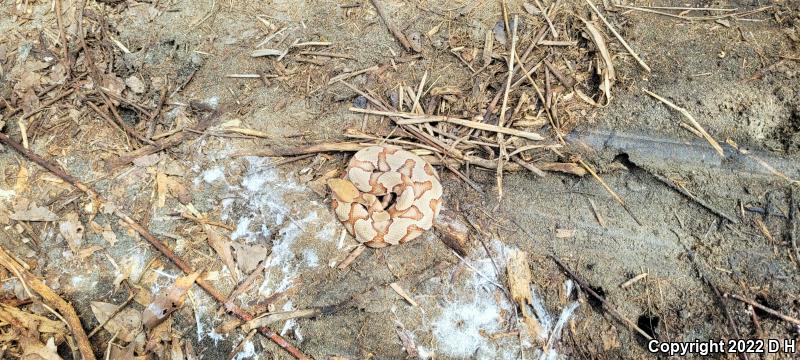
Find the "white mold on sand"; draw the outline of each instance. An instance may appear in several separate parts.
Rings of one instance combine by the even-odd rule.
[[[309,199],[312,195],[310,190],[290,176],[285,176],[271,165],[269,160],[256,157],[246,157],[246,168],[239,183],[226,181],[226,194],[222,200],[220,218],[237,224],[230,236],[236,242],[261,243],[272,246],[265,268],[264,280],[257,288],[257,296],[268,296],[287,290],[303,272],[310,271],[319,266],[321,254],[328,248],[333,251],[338,227],[336,222],[325,205]],[[202,190],[203,185],[223,179],[227,169],[201,171],[199,186]],[[198,317],[198,323],[206,323],[205,330],[214,328],[212,314],[201,313]],[[296,321],[290,320],[283,325],[282,332],[293,331],[294,336],[301,336]],[[250,350],[246,347],[235,358],[240,359],[256,359],[254,349]],[[206,330],[204,335],[218,341],[224,337],[211,330]],[[293,305],[290,301],[283,305],[284,310],[293,310]],[[271,238],[271,244],[263,243]]]
[[[201,175],[203,181],[210,184],[215,182],[221,179],[224,179],[224,170],[220,167],[215,167],[204,171]]]
[[[501,312],[512,313],[513,309],[510,303],[504,298],[494,296],[498,289],[490,282],[497,282],[499,278],[495,272],[490,258],[474,260],[466,260],[479,271],[473,271],[471,277],[462,289],[455,289],[460,294],[472,294],[468,301],[460,299],[455,302],[445,305],[439,317],[434,320],[432,326],[432,332],[436,341],[435,347],[437,352],[441,353],[453,358],[461,358],[494,359],[499,352],[497,345],[481,334],[500,332],[504,323],[500,316]]]
[[[450,358],[501,359],[517,359],[522,352],[540,359],[555,359],[559,357],[557,344],[560,340],[561,331],[578,306],[577,302],[569,303],[560,313],[557,321],[553,322],[553,316],[547,312],[543,299],[539,297],[532,284],[533,308],[544,329],[544,335],[550,351],[542,354],[541,350],[532,348],[533,342],[526,338],[508,337],[492,341],[485,335],[508,330],[508,318],[502,318],[500,314],[514,314],[515,308],[499,290],[495,284],[502,284],[502,278],[497,272],[491,260],[483,254],[483,258],[465,259],[471,272],[471,277],[463,284],[453,289],[457,294],[467,294],[466,301],[462,298],[445,305],[442,311],[432,322],[431,331],[434,338],[433,351]],[[499,270],[503,271],[506,267],[505,260],[513,249],[506,246],[497,239],[491,242],[493,256]],[[513,330],[525,331],[524,323],[520,320],[518,324]],[[570,290],[571,284],[566,284]]]
[[[261,357],[255,352],[255,347],[252,341],[247,341],[242,348],[242,350],[235,355],[234,360],[246,360],[244,359],[253,360],[257,360]]]

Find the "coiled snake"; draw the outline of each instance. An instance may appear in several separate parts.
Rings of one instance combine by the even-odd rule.
[[[435,169],[417,155],[395,146],[382,145],[368,147],[357,152],[350,161],[344,179],[330,179],[328,184],[333,194],[332,205],[337,217],[357,240],[365,245],[376,248],[403,243],[412,240],[431,228],[442,206],[442,187]]]

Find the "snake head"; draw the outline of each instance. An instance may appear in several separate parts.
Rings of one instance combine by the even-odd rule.
[[[329,179],[327,184],[336,198],[341,201],[346,203],[350,203],[359,197],[360,193],[353,183],[351,181],[343,179]]]

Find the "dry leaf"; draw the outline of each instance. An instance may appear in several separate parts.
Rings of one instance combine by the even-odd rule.
[[[146,87],[144,83],[137,77],[132,75],[125,79],[125,83],[127,87],[131,89],[131,91],[137,94],[143,94],[146,89]]]
[[[167,175],[159,171],[156,176],[156,189],[157,199],[156,203],[158,208],[161,208],[165,206],[166,199],[166,195],[168,190],[168,179]]]
[[[260,262],[264,261],[268,255],[270,251],[263,246],[259,245],[250,245],[240,244],[236,242],[232,242],[231,244],[235,252],[236,262],[240,270],[245,274],[249,274],[257,268]]]
[[[611,85],[616,78],[614,67],[605,40],[599,30],[590,22],[582,18],[580,18],[586,26],[587,31],[599,52],[605,65],[605,70],[602,72],[603,78],[599,85],[601,91],[605,94],[606,100],[606,105],[610,102],[611,96],[610,91]]]
[[[442,208],[437,220],[434,224],[434,229],[440,240],[457,253],[462,256],[466,256],[468,252],[469,228],[457,213],[451,210]]]
[[[78,214],[74,212],[64,215],[64,219],[59,224],[59,231],[66,241],[73,253],[77,253],[82,243],[84,231],[84,227],[79,218]]]
[[[24,360],[63,360],[57,353],[57,348],[53,338],[49,338],[46,344],[31,336],[22,335],[19,340],[19,344],[23,351],[22,355],[19,359]]]
[[[91,303],[91,309],[99,323],[104,324],[103,328],[112,334],[117,334],[117,338],[125,342],[132,342],[136,336],[142,329],[142,314],[134,309],[129,307],[122,310],[110,320],[107,319],[118,309],[118,305],[102,302],[95,301]]]
[[[125,347],[126,348],[121,348],[117,346],[112,346],[111,349],[109,358],[117,360],[135,360],[138,358],[134,354],[135,347],[135,343],[132,343]],[[139,358],[145,358],[144,356]]]
[[[196,272],[176,279],[174,285],[165,292],[156,296],[150,304],[144,309],[142,316],[143,325],[148,329],[152,329],[163,321],[173,312],[180,308],[184,303],[186,295],[200,274]]]
[[[10,215],[10,218],[14,220],[25,221],[57,221],[59,218],[55,213],[51,212],[48,208],[44,207],[38,207],[35,203],[31,203],[29,208],[23,210],[19,209]]]
[[[207,240],[209,244],[220,257],[232,275],[236,283],[238,283],[238,275],[236,272],[236,268],[232,253],[231,242],[226,236],[221,235],[209,225],[204,225],[203,228],[207,236]]]
[[[158,163],[161,159],[161,155],[157,153],[153,153],[155,154],[151,154],[139,157],[133,160],[133,164],[139,167],[147,167],[152,166]]]

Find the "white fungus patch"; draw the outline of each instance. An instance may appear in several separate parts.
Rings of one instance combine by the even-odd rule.
[[[441,313],[433,320],[431,329],[434,339],[434,348],[431,352],[435,351],[453,358],[498,359],[518,359],[521,350],[540,359],[555,359],[559,357],[557,346],[560,340],[561,331],[578,306],[577,302],[570,303],[563,309],[555,322],[544,306],[544,301],[531,285],[531,292],[533,299],[532,309],[541,323],[549,351],[545,355],[538,349],[530,349],[533,345],[530,339],[496,340],[491,342],[486,335],[507,330],[507,319],[501,318],[500,313],[509,314],[514,313],[514,307],[505,296],[496,296],[499,290],[495,284],[502,284],[502,280],[489,257],[473,259],[465,259],[471,268],[471,276],[464,284],[453,290],[459,294],[469,294],[466,301],[461,298],[444,306]],[[497,239],[491,242],[492,252],[499,271],[505,269],[505,260],[513,249],[506,246]],[[517,326],[518,330],[525,331],[524,323],[520,320]],[[572,290],[571,283],[566,283],[567,289]]]
[[[237,353],[234,359],[237,360],[245,360],[243,359],[258,360],[260,356],[256,353],[254,344],[250,341],[246,341],[244,345],[239,353]]]
[[[204,171],[201,175],[203,181],[210,184],[216,181],[224,178],[224,173],[222,167],[215,167]]]
[[[248,238],[253,235],[249,228],[250,224],[252,220],[248,217],[241,217],[239,220],[235,229],[230,236],[231,240],[235,240],[239,238]]]
[[[15,196],[15,192],[14,190],[10,190],[0,189],[0,199],[9,199]]]
[[[306,263],[298,260],[295,254],[300,251],[295,250],[293,246],[298,238],[307,226],[318,219],[316,211],[312,211],[305,218],[295,221],[293,219],[289,225],[281,229],[275,243],[273,244],[272,251],[267,268],[267,273],[263,282],[259,289],[259,294],[263,296],[268,296],[274,293],[287,290],[298,275],[302,267],[306,267]]]
[[[463,289],[457,293],[472,294],[471,300],[467,301],[460,300],[456,302],[445,305],[439,317],[434,320],[432,330],[436,343],[437,351],[454,358],[467,358],[474,357],[478,359],[494,359],[499,352],[494,342],[490,342],[482,333],[493,333],[501,331],[503,322],[500,316],[501,310],[512,312],[512,306],[504,299],[497,300],[494,294],[496,288],[489,281],[498,281],[490,258],[468,262],[484,275],[473,272],[471,277]],[[489,279],[483,278],[485,274]]]

